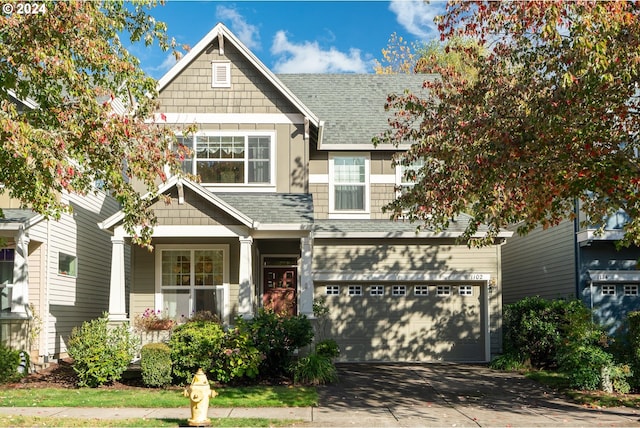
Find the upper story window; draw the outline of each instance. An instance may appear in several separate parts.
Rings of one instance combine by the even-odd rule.
[[[410,165],[397,165],[396,170],[396,183],[401,192],[405,190],[414,186],[419,179],[419,175],[420,169],[424,166],[424,162],[422,159],[418,159]]]
[[[273,133],[245,134],[238,133],[230,134],[210,134],[206,133],[186,137],[178,136],[178,141],[191,149],[192,157],[183,161],[183,171],[200,176],[202,184],[243,185],[270,185],[274,183],[274,161],[273,157],[275,136]]]
[[[362,155],[335,154],[330,157],[329,169],[330,185],[329,195],[330,201],[330,211],[338,213],[364,213],[369,211],[369,158]]]
[[[58,274],[73,277],[77,277],[77,257],[72,255],[67,254],[60,252],[58,255]]]

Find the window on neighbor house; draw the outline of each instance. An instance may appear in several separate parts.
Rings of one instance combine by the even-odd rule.
[[[638,296],[638,292],[639,288],[637,284],[628,284],[624,285],[624,295],[627,296]]]
[[[11,304],[14,267],[15,249],[5,248],[0,250],[0,312],[11,312]]]
[[[186,137],[178,136],[178,142],[189,148],[192,156],[182,162],[182,168],[184,172],[200,176],[201,182],[205,184],[238,185],[268,185],[274,182],[274,169],[273,159],[275,135],[271,133],[259,134],[235,134],[231,135],[219,134],[213,135],[201,134]]]
[[[208,311],[217,315],[222,320],[224,316],[225,289],[227,262],[224,248],[204,248],[200,249],[160,249],[161,278],[160,283],[162,298],[162,307],[169,317],[180,320],[183,316],[188,317],[197,312]]]
[[[616,293],[616,286],[612,284],[606,284],[601,286],[601,294],[604,295],[615,295]]]
[[[77,277],[77,258],[78,257],[60,252],[58,254],[58,274],[73,277]]]
[[[340,156],[331,156],[329,173],[330,181],[330,196],[332,200],[331,211],[350,212],[364,212],[368,210],[367,198],[368,194],[368,159],[363,156]]]

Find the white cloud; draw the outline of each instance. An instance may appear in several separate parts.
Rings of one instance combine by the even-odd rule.
[[[162,62],[162,63],[154,67],[149,67],[147,70],[148,73],[153,76],[158,75],[163,75],[171,69],[177,62],[177,60],[173,54],[168,54]]]
[[[270,52],[276,57],[273,69],[276,73],[342,73],[340,72],[366,73],[372,71],[372,64],[368,61],[363,59],[360,50],[352,48],[346,54],[331,46],[328,50],[323,50],[317,42],[305,42],[297,44],[289,41],[284,31],[277,31]]]
[[[250,50],[259,50],[261,47],[259,32],[258,27],[247,23],[243,16],[238,13],[236,9],[220,5],[216,9],[216,18],[220,21],[229,21],[231,30]]]
[[[391,0],[389,8],[392,12],[396,14],[397,22],[404,27],[407,32],[426,41],[437,37],[438,34],[437,27],[433,20],[438,15],[445,14],[446,3],[441,1],[427,2],[420,0]]]

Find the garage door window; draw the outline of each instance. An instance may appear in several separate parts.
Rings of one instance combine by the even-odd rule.
[[[325,294],[328,295],[339,295],[339,286],[335,285],[331,285],[333,286],[326,286],[325,290]]]
[[[473,296],[473,290],[472,286],[459,286],[458,290],[460,296]]]
[[[348,295],[351,296],[361,296],[363,295],[362,286],[357,285],[353,285],[348,287]]]
[[[415,286],[414,289],[414,295],[419,296],[424,296],[428,295],[428,286]]]
[[[451,286],[445,285],[440,285],[442,286],[437,286],[436,294],[439,296],[447,296],[451,295]]]
[[[601,291],[602,295],[615,295],[616,293],[616,286],[614,285],[602,285]]]
[[[371,286],[370,291],[370,295],[373,296],[383,296],[384,294],[384,286],[378,285],[374,286]]]
[[[405,296],[406,294],[406,286],[402,285],[394,285],[392,288],[392,296]]]
[[[627,296],[638,296],[638,285],[624,285],[624,295]]]

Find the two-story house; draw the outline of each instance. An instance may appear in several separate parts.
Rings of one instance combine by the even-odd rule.
[[[201,176],[198,183],[172,176],[159,190],[164,197],[152,201],[159,222],[153,232],[154,251],[133,247],[131,290],[126,289],[124,249],[130,238],[122,227],[122,213],[116,214],[100,225],[113,235],[110,314],[112,320],[127,320],[151,307],[177,319],[205,309],[217,313],[225,323],[233,323],[235,316],[252,317],[261,307],[313,317],[313,301],[322,297],[330,310],[326,335],[337,340],[341,348],[341,359],[351,361],[486,361],[501,348],[501,244],[510,233],[501,234],[494,245],[474,250],[458,240],[468,218],[456,218],[449,230],[437,233],[427,230],[416,231],[416,224],[390,221],[380,208],[395,197],[396,188],[402,185],[402,171],[392,166],[392,154],[401,148],[371,145],[372,138],[388,127],[384,105],[389,92],[422,91],[422,81],[433,76],[383,75],[275,75],[222,24],[217,25],[159,81],[157,123],[174,128],[181,142],[191,147],[193,156],[183,162],[185,171]],[[198,127],[195,135],[180,134],[191,125]]]
[[[605,229],[603,234],[596,233],[596,227],[581,227],[584,217],[579,210],[574,221],[565,220],[557,226],[547,229],[538,228],[525,236],[512,237],[503,247],[503,298],[505,304],[513,303],[527,296],[538,296],[548,299],[579,299],[593,311],[595,319],[613,333],[622,325],[628,312],[640,310],[640,271],[637,266],[640,259],[640,248],[634,246],[618,249],[616,244],[623,236],[623,228],[629,217],[621,211],[610,217],[604,223]]]

